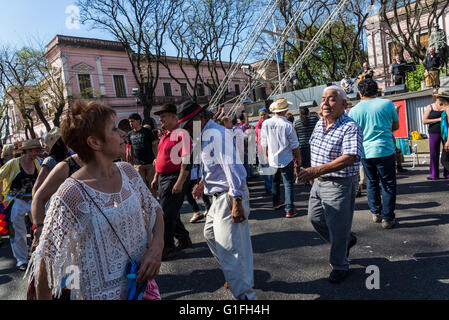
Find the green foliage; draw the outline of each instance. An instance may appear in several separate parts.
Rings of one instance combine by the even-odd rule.
[[[411,72],[409,72],[407,76],[406,85],[410,92],[411,91],[420,91],[421,89],[421,82],[425,80],[424,73],[425,69],[423,65],[422,64],[418,64],[415,71]]]
[[[345,24],[340,21],[336,21],[321,40],[304,64],[305,68],[299,68],[297,74],[299,81],[299,86],[302,88],[323,84],[334,81],[339,81],[344,77],[344,73],[348,72],[352,78],[357,74],[361,67],[361,62],[365,60],[367,55],[359,41],[354,41],[356,34],[356,26],[352,24]],[[296,49],[285,52],[285,59],[291,66],[298,56],[298,51],[301,52],[305,47],[305,43],[297,42]],[[310,41],[318,31],[320,26],[311,26],[310,31],[305,39]],[[310,74],[316,82],[314,85],[310,80]],[[356,58],[350,61],[351,55]]]

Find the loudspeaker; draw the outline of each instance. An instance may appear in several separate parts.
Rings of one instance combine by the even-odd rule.
[[[263,100],[261,101],[244,104],[244,108],[246,113],[247,113],[248,117],[254,117],[259,116],[258,114],[258,110],[265,107],[266,108],[269,110],[269,107],[273,101],[271,100]]]
[[[384,96],[389,95],[395,94],[408,92],[408,89],[405,84],[400,84],[402,85],[398,85],[387,87],[385,88],[384,92]]]
[[[255,90],[255,99],[254,101],[266,100],[267,97],[266,92],[266,88],[264,87],[257,87]]]
[[[350,101],[360,100],[360,94],[357,92],[349,94],[347,96]]]
[[[299,104],[299,108],[305,108],[303,107],[312,108],[317,106],[317,102],[314,100],[309,100],[311,101],[306,101],[302,102]]]

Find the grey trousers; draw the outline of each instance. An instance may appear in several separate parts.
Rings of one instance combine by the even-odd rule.
[[[354,176],[335,181],[321,181],[315,179],[310,195],[308,211],[308,218],[319,235],[326,241],[330,243],[330,264],[334,270],[349,270],[349,262],[346,255],[347,251],[347,247],[350,240],[350,235],[354,211],[355,198],[359,180],[359,175]]]
[[[248,189],[246,188],[242,198],[242,202],[245,212],[246,221],[239,223],[233,223],[232,218],[231,209],[232,203],[225,193],[217,197],[213,197],[213,201],[206,217],[204,232],[205,239],[213,255],[220,265],[225,277],[228,287],[236,299],[244,300],[245,299],[252,300],[256,299],[255,293],[253,289],[254,284],[252,247],[248,219],[250,211]]]

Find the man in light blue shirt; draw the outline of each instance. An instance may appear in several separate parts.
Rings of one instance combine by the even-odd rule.
[[[381,222],[384,229],[389,229],[395,226],[396,180],[395,150],[396,148],[393,132],[399,128],[399,119],[394,105],[390,100],[377,98],[378,86],[375,80],[371,79],[365,79],[358,84],[358,88],[362,101],[350,110],[349,115],[353,120],[359,124],[363,131],[363,147],[362,162],[368,182],[367,185],[367,194],[370,210],[373,215],[373,221],[377,223]]]
[[[247,300],[257,299],[254,291],[253,264],[252,247],[248,219],[250,211],[249,200],[249,193],[246,181],[246,172],[240,155],[233,140],[234,136],[232,131],[214,122],[207,114],[206,107],[201,107],[193,101],[187,101],[177,108],[180,127],[186,130],[192,137],[194,141],[200,140],[201,145],[200,156],[203,169],[203,175],[201,181],[193,188],[193,195],[195,199],[201,198],[203,193],[212,196],[212,204],[207,215],[204,230],[204,235],[209,248],[221,267],[228,287],[236,299]],[[194,145],[194,156],[199,152]]]

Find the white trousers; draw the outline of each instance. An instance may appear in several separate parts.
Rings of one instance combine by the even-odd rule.
[[[28,257],[27,233],[25,219],[25,213],[31,211],[31,201],[27,202],[19,199],[14,199],[14,203],[11,209],[11,220],[14,230],[14,238],[10,239],[13,254],[17,261],[17,267],[27,263]]]
[[[250,211],[248,190],[247,187],[242,198],[242,203],[244,208],[246,220],[241,223],[234,223],[232,220],[232,202],[228,202],[229,200],[226,193],[214,198],[211,206],[206,217],[204,232],[205,239],[213,255],[220,265],[225,277],[228,287],[236,299],[244,300],[245,299],[252,300],[256,299],[255,293],[253,289],[254,283],[252,249],[248,219]]]

